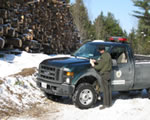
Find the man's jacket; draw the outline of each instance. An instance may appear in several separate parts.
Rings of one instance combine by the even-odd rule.
[[[112,61],[111,57],[109,53],[105,51],[101,56],[99,61],[98,59],[96,62],[97,63],[94,67],[100,74],[101,75],[102,75],[107,72],[111,72],[112,68]]]

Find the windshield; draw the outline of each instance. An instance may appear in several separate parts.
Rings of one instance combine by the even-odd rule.
[[[86,43],[88,44],[85,44],[78,49],[74,54],[74,56],[82,57],[89,58],[98,59],[100,56],[100,54],[98,50],[99,45],[97,44],[92,44]],[[109,47],[106,46],[105,48],[108,52]]]

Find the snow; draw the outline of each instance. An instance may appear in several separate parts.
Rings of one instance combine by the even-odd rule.
[[[23,78],[22,76],[14,77],[10,77],[0,78],[4,80],[3,82],[4,83],[0,85],[0,110],[3,111],[8,111],[8,108],[11,107],[14,109],[21,110],[25,109],[30,108],[31,103],[32,104],[39,103],[37,102],[42,103],[43,101],[42,96],[43,96],[42,92],[36,87],[35,81],[36,77],[34,75],[26,77]]]
[[[150,101],[147,97],[147,94],[145,90],[141,91],[143,92],[132,92],[128,94],[135,97],[132,98],[127,95],[121,95],[118,93],[113,93],[113,103],[112,107],[101,110],[99,108],[101,105],[101,103],[99,103],[94,107],[90,109],[85,110],[81,110],[77,108],[72,105],[66,105],[61,107],[61,114],[59,114],[57,119],[60,120],[70,120],[68,119],[77,120],[93,120],[91,119],[98,120],[150,120],[150,115],[149,117],[150,109]],[[115,98],[116,97],[118,98]]]
[[[53,58],[59,57],[70,56],[68,55],[62,55],[54,56],[56,55],[52,56],[50,56],[40,53],[42,54],[36,54],[38,53],[33,54],[33,53],[31,54],[30,52],[30,54],[26,52],[23,51],[21,54],[22,55],[16,55],[18,56],[11,54],[5,54],[5,57],[0,59],[0,71],[4,71],[2,72],[0,72],[0,77],[3,77],[13,74],[20,72],[23,68],[29,68],[36,67],[38,68],[40,62],[44,60],[44,59]]]
[[[0,72],[0,77],[4,77],[15,73],[19,72],[24,68],[38,67],[39,63],[43,60],[47,58],[49,58],[49,56],[48,55],[38,54],[29,54],[25,52],[21,52],[23,53],[20,55],[16,55],[18,56],[10,54],[5,54],[5,57],[0,59],[0,71],[4,71],[2,72]]]
[[[50,56],[41,53],[39,54],[33,54],[22,51],[21,54],[17,55],[11,54],[4,54],[6,55],[2,58],[0,58],[0,111],[8,111],[9,108],[14,108],[18,110],[21,110],[29,108],[31,104],[42,103],[44,102],[43,96],[45,96],[43,94],[37,86],[36,83],[36,73],[32,75],[24,77],[23,77],[19,75],[13,75],[20,72],[25,68],[31,68],[35,67],[37,70],[41,61],[42,61],[49,58],[60,57],[64,57],[64,55],[54,56],[56,55]]]
[[[0,111],[8,111],[9,106],[10,107],[14,107],[19,110],[31,108],[30,107],[31,104],[39,103],[43,103],[46,98],[45,98],[43,94],[40,90],[36,85],[36,73],[32,75],[24,77],[22,76],[12,76],[20,71],[25,68],[30,68],[34,67],[38,68],[40,62],[44,60],[44,59],[53,58],[57,56],[51,56],[43,54],[36,54],[24,52],[23,52],[19,55],[7,54],[6,53],[4,58],[0,58]],[[143,92],[132,92],[128,95],[124,95],[117,93],[113,93],[113,103],[112,107],[104,109],[105,110],[99,110],[99,106],[103,103],[102,102],[98,102],[94,107],[86,110],[82,110],[76,107],[70,102],[66,101],[65,103],[57,103],[58,107],[59,111],[58,109],[58,113],[52,116],[52,113],[46,113],[45,118],[45,120],[51,120],[55,119],[60,120],[70,120],[68,119],[75,120],[121,120],[150,120],[150,115],[149,117],[150,109],[150,101],[148,98],[146,90],[141,91]],[[11,119],[13,120],[38,120],[40,119],[28,116],[21,116],[19,117],[15,117]],[[65,55],[60,55],[56,57],[63,57],[67,55]],[[49,118],[53,118],[54,119],[49,119]]]

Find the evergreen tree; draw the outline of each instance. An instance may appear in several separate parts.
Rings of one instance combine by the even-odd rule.
[[[134,53],[138,53],[138,42],[136,38],[136,31],[133,27],[131,31],[131,32],[128,37],[129,41],[134,52]]]
[[[134,11],[135,15],[134,13],[134,16],[143,20],[146,25],[150,25],[150,0],[132,0],[134,4],[134,6],[138,7],[143,11]]]
[[[89,19],[87,10],[85,6],[84,5],[83,0],[76,0],[76,2],[71,6],[71,10],[74,20],[75,23],[80,34],[81,40],[86,40],[91,39],[89,40],[100,39],[105,40],[107,37],[112,36],[127,36],[127,35],[126,31],[123,31],[119,24],[118,19],[117,21],[112,13],[108,13],[108,15],[106,16],[103,15],[103,12],[101,12],[99,16],[95,19],[94,23],[93,25]]]
[[[106,18],[105,23],[106,33],[107,31],[107,36],[123,36],[123,31],[119,24],[119,23],[115,18],[113,14],[109,12]]]
[[[134,6],[138,7],[139,9],[140,7],[139,11],[134,11],[134,15],[133,16],[137,17],[139,20],[137,32],[136,37],[136,51],[137,53],[146,54],[150,54],[150,40],[149,42],[150,38],[150,0],[132,0],[134,4]]]
[[[150,47],[149,40],[150,40],[149,33],[147,30],[149,27],[150,29],[150,26],[145,25],[143,20],[141,19],[140,18],[138,25],[137,33],[136,38],[137,36],[137,40],[138,44],[137,42],[138,46],[137,45],[138,49],[138,53],[145,54],[150,54],[150,50],[149,47],[150,49],[149,45]]]
[[[67,2],[65,3],[70,3],[70,0],[64,0]]]
[[[84,4],[82,0],[76,0],[76,3],[72,5],[71,10],[74,20],[75,23],[80,34],[81,40],[86,40],[90,38],[91,36],[92,38],[92,35],[90,31],[92,28],[91,28],[92,26],[88,16],[88,13],[86,7],[85,8]]]
[[[101,12],[101,14],[96,18],[94,22],[95,34],[96,39],[101,39],[102,40],[106,38],[106,34],[105,25],[105,18],[103,14],[103,12]]]
[[[119,22],[117,21],[112,13],[108,13],[108,15],[106,16],[103,15],[103,12],[101,12],[101,14],[96,18],[94,23],[96,36],[96,39],[104,39],[104,40],[111,36],[122,36],[126,37],[127,35],[126,31],[123,31],[119,24]]]

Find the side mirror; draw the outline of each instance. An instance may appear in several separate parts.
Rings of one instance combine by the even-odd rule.
[[[117,61],[114,59],[112,59],[112,63],[113,65],[111,66],[117,66]]]

